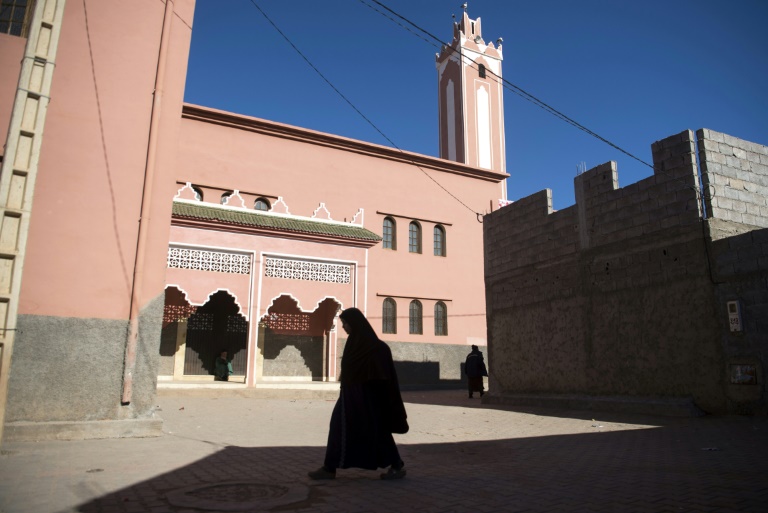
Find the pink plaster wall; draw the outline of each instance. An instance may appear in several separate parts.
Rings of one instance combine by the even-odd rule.
[[[0,74],[0,146],[0,155],[4,155],[7,132],[16,92],[21,64],[27,39],[0,33],[0,70],[3,70]]]
[[[147,172],[150,125],[166,3],[155,0],[133,0],[129,2],[88,2],[87,15],[81,2],[70,2],[66,5],[36,186],[19,310],[23,314],[122,319],[128,318],[132,285],[141,290],[140,307],[164,289],[165,261],[171,208],[168,199],[175,189],[173,172],[194,5],[194,0],[174,1],[164,82],[158,88],[162,95],[161,113],[155,132],[159,145],[152,164],[156,170],[145,197],[144,180]],[[142,200],[147,204],[144,272],[133,281]]]
[[[455,163],[414,154],[409,155],[420,163],[423,171],[411,164],[400,161],[403,154],[379,146],[261,120],[258,131],[234,127],[253,118],[231,115],[227,126],[185,117],[182,124],[177,179],[199,185],[253,191],[283,197],[291,214],[310,217],[322,201],[334,220],[350,220],[360,207],[364,208],[365,227],[381,236],[384,216],[377,211],[403,216],[397,218],[397,251],[385,250],[379,244],[368,250],[367,268],[361,260],[361,280],[365,280],[365,293],[357,298],[356,306],[366,309],[375,328],[380,332],[382,299],[378,294],[446,299],[449,317],[449,337],[436,337],[433,333],[433,301],[424,300],[424,335],[408,335],[408,300],[397,297],[399,321],[397,335],[383,335],[384,340],[461,344],[482,343],[486,337],[483,272],[482,226],[474,212],[486,213],[502,196],[504,174],[483,172]],[[408,253],[408,221],[414,218],[421,218],[423,254]],[[447,236],[447,258],[432,256],[434,222],[443,223]],[[467,207],[456,201],[430,179],[426,173],[459,198]],[[204,110],[219,118],[230,115],[209,109],[197,109],[197,117]],[[174,229],[172,241],[184,242],[187,236]],[[323,250],[308,248],[304,254],[315,257]],[[302,287],[294,282],[285,284],[285,292]],[[219,234],[209,234],[218,240]]]

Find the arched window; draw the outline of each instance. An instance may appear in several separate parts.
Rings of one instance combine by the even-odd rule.
[[[416,221],[412,221],[409,226],[409,252],[414,253],[422,253],[421,238],[421,226]]]
[[[422,313],[422,304],[418,300],[414,300],[410,303],[409,310],[409,334],[423,334]]]
[[[201,189],[200,188],[196,186],[192,186],[192,189],[195,195],[195,199],[198,201],[203,201],[203,193]]]
[[[269,211],[271,207],[269,202],[266,198],[260,197],[259,197],[255,202],[254,206],[255,210],[264,211]]]
[[[396,225],[395,220],[390,217],[385,217],[383,223],[383,248],[388,249],[396,250]]]
[[[479,78],[486,78],[486,68],[483,64],[479,64],[478,66]]]
[[[397,310],[396,303],[392,298],[385,298],[383,303],[382,314],[382,333],[389,334],[396,334],[396,317],[397,319],[396,310]]]
[[[223,205],[227,204],[228,199],[233,195],[233,191],[227,191],[221,195],[220,203]]]
[[[434,228],[434,256],[446,256],[446,246],[445,231],[443,227],[437,224]]]
[[[435,327],[435,336],[447,336],[447,308],[445,304],[441,300],[435,304],[434,313]]]

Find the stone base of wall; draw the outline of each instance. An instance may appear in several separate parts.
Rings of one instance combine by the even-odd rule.
[[[72,440],[141,437],[157,437],[162,435],[162,419],[138,419],[68,422],[11,422],[5,424],[3,442],[37,441],[56,440]]]
[[[463,374],[463,366],[467,355],[472,348],[466,345],[395,342],[387,342],[392,351],[399,380],[401,386],[419,385],[456,386],[466,380]],[[479,347],[486,358],[486,365],[488,364],[486,346]]]
[[[633,413],[668,416],[685,417],[691,417],[704,415],[703,411],[696,406],[691,398],[655,398],[612,396],[588,396],[557,394],[498,394],[491,391],[483,397],[483,404],[495,404],[515,406],[527,406],[610,412]]]
[[[159,436],[162,422],[154,413],[164,295],[159,295],[140,311],[139,330],[130,404],[122,404],[123,365],[128,327],[128,320],[92,319],[30,315],[18,315],[17,333],[11,358],[3,440],[39,440],[144,436]]]

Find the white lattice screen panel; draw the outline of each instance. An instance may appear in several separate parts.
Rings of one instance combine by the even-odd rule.
[[[274,258],[266,258],[266,265],[265,276],[288,279],[315,281],[346,284],[350,283],[351,269],[351,265],[314,262],[309,261]]]
[[[251,266],[251,256],[247,254],[241,254],[182,248],[178,248],[170,247],[168,253],[167,267],[172,268],[189,269],[218,272],[238,274],[249,274]]]

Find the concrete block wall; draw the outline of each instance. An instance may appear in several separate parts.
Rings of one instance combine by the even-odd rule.
[[[709,217],[742,224],[751,227],[768,228],[768,147],[707,129],[699,129],[697,135],[706,209]]]
[[[616,164],[611,161],[575,177],[576,205],[553,213],[550,190],[534,194],[487,216],[484,221],[486,293],[491,397],[513,400],[533,394],[540,398],[608,398],[602,405],[634,403],[639,409],[690,413],[694,404],[708,412],[726,411],[722,349],[719,339],[708,256],[704,245],[705,233],[699,194],[697,190],[696,142],[690,130],[652,144],[654,176],[620,189]]]
[[[724,357],[725,385],[729,411],[745,414],[765,413],[768,408],[768,396],[766,389],[768,359],[768,227],[734,234],[734,223],[720,220],[711,220],[708,227],[713,239],[710,248],[713,276],[716,283],[715,297],[716,311]],[[750,366],[754,368],[756,383],[733,381],[733,366]],[[737,302],[742,324],[742,330],[731,329],[728,305],[733,301]]]

